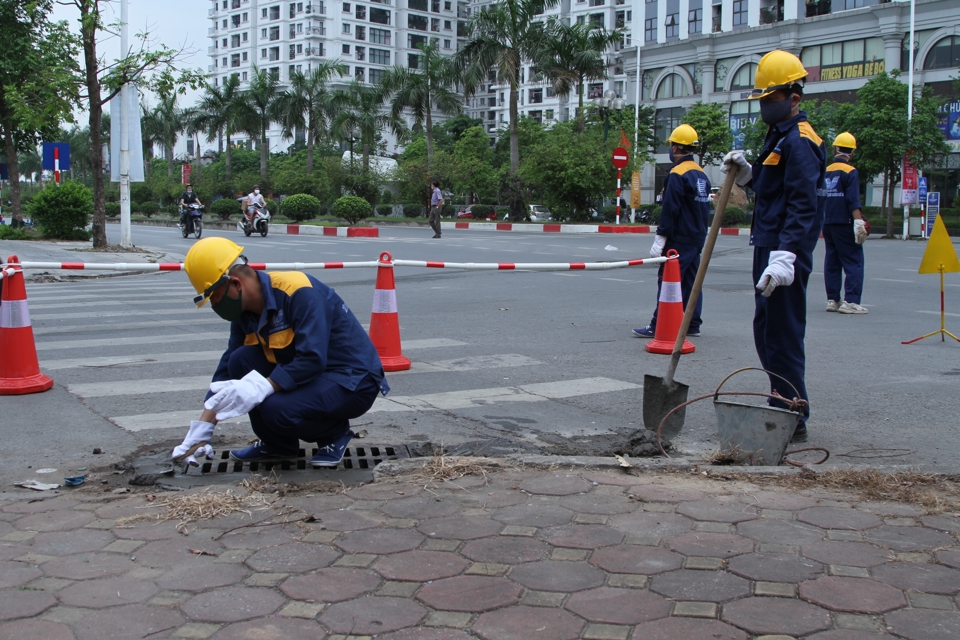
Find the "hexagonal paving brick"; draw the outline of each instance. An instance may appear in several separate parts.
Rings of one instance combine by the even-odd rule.
[[[451,516],[460,510],[460,506],[456,501],[439,499],[431,495],[420,494],[414,497],[390,500],[380,510],[384,513],[395,518],[408,518],[418,520]]]
[[[197,592],[238,583],[248,576],[250,572],[241,565],[229,563],[210,563],[199,569],[191,565],[181,566],[157,578],[156,582],[162,589]]]
[[[755,519],[759,516],[755,508],[737,501],[721,502],[714,499],[704,499],[704,500],[684,502],[677,507],[677,512],[699,521],[709,521],[731,523],[737,523]]]
[[[906,609],[885,615],[885,622],[892,632],[909,640],[952,640],[960,636],[960,613],[951,611],[939,611],[927,609]]]
[[[0,593],[0,620],[9,620],[34,617],[52,606],[57,602],[53,595],[45,591],[10,589],[2,589]]]
[[[280,589],[289,597],[296,600],[325,603],[337,602],[354,598],[377,588],[382,579],[372,571],[359,569],[332,567],[308,575],[289,578],[280,585]]]
[[[605,546],[620,544],[623,540],[625,534],[610,527],[602,525],[587,525],[572,524],[546,529],[540,532],[540,536],[553,546],[560,547],[583,549],[594,549]]]
[[[632,636],[632,640],[676,640],[680,639],[741,640],[747,640],[747,633],[716,620],[706,620],[691,618],[673,617],[642,624],[636,627]]]
[[[873,580],[832,576],[826,576],[818,579],[805,582],[800,585],[800,596],[804,599],[836,611],[855,613],[874,614],[883,613],[906,605],[906,600],[902,592],[890,586]]]
[[[115,536],[121,539],[151,541],[178,538],[181,534],[177,531],[175,522],[164,521],[166,522],[145,522],[135,523],[129,526],[117,527],[111,530]]]
[[[96,519],[93,513],[85,511],[59,510],[27,515],[15,521],[14,526],[18,529],[28,531],[50,532],[55,531],[68,531],[80,528]]]
[[[559,506],[551,505],[527,504],[497,509],[493,511],[492,516],[495,520],[507,525],[528,526],[540,528],[560,525],[568,523],[572,520],[574,513],[570,510]]]
[[[815,507],[797,512],[798,520],[816,526],[827,529],[856,530],[862,530],[880,526],[884,522],[875,515],[849,508]]]
[[[242,529],[224,536],[219,541],[228,549],[250,549],[257,550],[267,546],[279,545],[295,541],[303,536],[303,532],[297,527],[293,525],[279,525],[273,526],[258,527],[249,529]]]
[[[378,514],[367,510],[339,510],[335,511],[325,512],[321,514],[321,521],[325,529],[332,531],[354,531],[373,528],[383,524],[384,516]]]
[[[812,498],[794,493],[789,493],[778,491],[757,491],[743,494],[739,496],[739,500],[747,504],[760,509],[789,510],[796,510],[809,508],[817,505],[818,501]]]
[[[134,604],[95,611],[72,625],[78,640],[102,640],[106,637],[105,630],[109,630],[110,635],[114,638],[140,638],[155,637],[163,631],[175,629],[184,623],[184,617],[175,610],[164,607]]]
[[[284,604],[284,598],[271,589],[240,587],[229,587],[195,595],[181,606],[181,611],[191,619],[208,622],[228,623],[251,619],[271,614]]]
[[[547,560],[533,563],[526,563],[513,568],[509,574],[511,579],[530,589],[544,591],[572,592],[599,586],[604,583],[605,577],[603,572],[582,562],[551,561]]]
[[[960,592],[960,571],[935,564],[896,562],[892,562],[875,568],[872,572],[874,579],[883,582],[899,589],[915,591],[932,594],[954,595]]]
[[[560,505],[577,513],[585,514],[610,515],[628,513],[636,510],[636,504],[631,503],[625,496],[610,496],[588,493],[580,495],[568,496],[561,499]]]
[[[266,572],[301,573],[314,570],[332,564],[340,555],[337,551],[324,545],[301,543],[289,543],[260,550],[246,560],[246,564],[257,571]]]
[[[450,611],[482,612],[513,604],[518,600],[522,589],[519,585],[504,578],[497,577],[468,575],[449,578],[433,582],[424,586],[417,595],[417,599],[434,609]]]
[[[495,536],[466,543],[461,550],[461,555],[477,562],[497,563],[510,565],[547,559],[550,549],[548,545],[542,541],[530,538],[511,536]]]
[[[422,543],[425,537],[417,531],[407,529],[385,528],[373,529],[346,533],[338,537],[335,543],[341,549],[349,553],[363,553],[386,554],[415,549]]]
[[[116,519],[140,515],[146,513],[155,514],[161,512],[161,507],[152,504],[142,496],[135,496],[114,501],[98,507],[94,512],[98,518],[107,519]]]
[[[954,548],[937,551],[935,555],[938,561],[942,564],[956,569],[960,569],[960,549],[955,548]]]
[[[671,502],[694,501],[700,500],[706,498],[703,492],[691,489],[677,488],[660,485],[641,485],[631,488],[630,493],[634,495],[636,499],[642,502]]]
[[[591,483],[568,473],[553,473],[522,481],[520,487],[527,492],[533,494],[560,496],[566,496],[589,491],[592,487]]]
[[[383,577],[392,580],[415,581],[422,582],[449,577],[460,574],[468,565],[467,561],[452,553],[431,551],[409,551],[379,558],[373,566]]]
[[[66,625],[48,621],[38,620],[19,620],[0,624],[0,640],[21,640],[25,639],[50,640],[74,640],[74,635]]]
[[[762,519],[737,524],[737,533],[762,543],[796,545],[817,542],[825,538],[825,532],[818,528],[802,523],[794,521],[774,519]]]
[[[677,569],[682,565],[683,557],[677,554],[662,548],[633,545],[619,545],[599,549],[593,552],[589,562],[612,573],[645,574],[649,575]]]
[[[404,598],[367,596],[331,605],[325,610],[320,619],[333,633],[347,633],[355,635],[384,633],[416,625],[427,614],[427,610],[416,602]]]
[[[347,492],[347,496],[353,499],[360,500],[388,500],[412,496],[421,492],[424,489],[416,484],[404,482],[388,481],[379,481],[359,487],[352,488]]]
[[[583,471],[580,476],[591,483],[595,482],[601,485],[616,486],[620,486],[624,487],[638,485],[638,480],[636,477],[628,476],[618,473],[612,473],[608,471]]]
[[[89,552],[98,551],[115,540],[111,532],[107,531],[91,529],[82,529],[74,531],[59,531],[40,534],[31,540],[31,548],[34,553],[45,555],[65,556]]]
[[[885,525],[865,531],[864,537],[869,541],[881,546],[890,548],[896,551],[919,551],[932,550],[955,545],[954,539],[948,534],[920,527],[909,527]]]
[[[515,489],[504,489],[484,490],[490,488],[485,488],[480,490],[466,494],[461,493],[457,495],[458,502],[465,508],[477,508],[492,509],[526,503],[530,499],[530,495]]]
[[[324,631],[316,621],[292,618],[275,617],[232,624],[224,627],[213,636],[210,640],[322,640],[326,635]]]
[[[960,532],[960,518],[939,516],[933,515],[921,517],[921,521],[924,526],[942,531],[946,531],[955,533]]]
[[[470,540],[495,535],[503,528],[502,524],[494,520],[483,517],[470,517],[461,516],[424,521],[417,529],[422,533],[433,538],[460,540]]]
[[[741,536],[726,534],[699,532],[693,532],[674,537],[666,541],[666,546],[686,556],[725,558],[729,558],[740,554],[752,552],[754,548],[754,541]]]
[[[476,637],[462,631],[454,629],[433,629],[422,627],[414,627],[383,635],[378,636],[378,640],[472,640]]]
[[[883,516],[910,517],[918,517],[924,514],[925,510],[918,506],[899,502],[873,501],[865,501],[857,504],[856,509]]]
[[[818,633],[808,637],[807,640],[892,640],[893,636],[885,634],[880,635],[871,631],[858,630],[852,629],[837,629]]]
[[[12,560],[27,554],[33,550],[25,545],[9,542],[4,542],[0,544],[0,560]]]
[[[654,577],[651,583],[650,589],[673,600],[686,601],[717,602],[723,602],[750,595],[750,585],[748,581],[722,571],[678,570],[661,574]]]
[[[37,567],[23,562],[0,561],[0,588],[18,587],[27,583],[43,575],[41,570]]]
[[[158,590],[154,584],[148,581],[125,578],[105,578],[107,579],[82,581],[69,586],[59,592],[58,597],[62,603],[70,606],[99,609],[111,606],[140,603],[153,596]]]
[[[806,558],[790,554],[774,553],[752,553],[731,559],[729,565],[729,571],[753,580],[772,582],[797,583],[814,578],[823,573],[823,565]]]
[[[813,560],[829,565],[840,565],[867,568],[880,565],[892,559],[891,552],[866,543],[825,540],[803,545],[801,549],[802,555]]]
[[[58,497],[52,498],[19,501],[5,506],[0,510],[6,513],[27,514],[32,514],[55,511],[67,510],[77,504],[77,501],[69,498]]]
[[[529,638],[548,638],[552,640],[573,640],[579,637],[580,632],[585,623],[567,612],[559,609],[541,607],[516,606],[482,614],[472,626],[474,632],[486,640],[517,640]]]
[[[644,590],[601,587],[572,595],[565,606],[569,610],[592,622],[612,624],[633,625],[670,616],[671,602]]]
[[[197,551],[202,551],[213,555],[198,557],[198,562],[211,562],[213,557],[223,552],[223,548],[218,542],[212,541],[210,535],[197,532],[193,532],[188,536],[180,536],[174,539],[166,539],[149,542],[136,550],[135,554],[138,564],[153,567],[175,567],[191,557],[197,557]]]
[[[824,609],[794,599],[771,597],[751,597],[727,604],[723,608],[722,619],[754,634],[780,634],[798,636],[829,628],[831,624],[830,614]]]
[[[619,515],[610,517],[607,524],[621,531],[639,536],[666,538],[685,533],[693,529],[694,521],[684,516],[671,513],[647,512],[635,512],[630,514]]]
[[[114,553],[89,553],[59,560],[47,562],[40,566],[46,576],[75,580],[85,580],[119,575],[136,567],[137,566],[128,556]]]

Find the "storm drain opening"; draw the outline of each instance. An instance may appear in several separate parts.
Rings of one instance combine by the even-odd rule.
[[[201,474],[215,473],[220,474],[250,472],[260,472],[300,470],[332,471],[341,470],[372,469],[383,461],[410,457],[410,453],[406,445],[366,445],[349,447],[345,451],[343,459],[336,467],[327,467],[316,469],[309,465],[309,460],[318,452],[317,448],[312,448],[309,453],[303,448],[299,449],[296,458],[273,461],[263,461],[243,462],[230,459],[228,449],[221,452],[219,461],[202,463]]]

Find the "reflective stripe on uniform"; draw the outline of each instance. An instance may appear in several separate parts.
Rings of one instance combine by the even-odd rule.
[[[372,313],[398,313],[396,298],[396,293],[395,289],[387,290],[376,289],[374,295]]]
[[[8,300],[0,303],[0,328],[12,329],[17,328],[22,328],[31,326],[27,300],[18,300],[12,301]]]
[[[668,282],[664,281],[662,283],[659,302],[673,302],[682,303],[681,282]]]

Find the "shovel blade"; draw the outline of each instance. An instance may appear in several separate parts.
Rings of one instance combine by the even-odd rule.
[[[643,422],[646,429],[656,432],[665,415],[673,409],[687,401],[689,386],[675,381],[669,387],[661,376],[644,375],[643,406]],[[685,419],[685,407],[673,414],[660,431],[662,439],[671,440],[682,430]]]

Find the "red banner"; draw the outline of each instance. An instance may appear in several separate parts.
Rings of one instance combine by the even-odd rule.
[[[916,168],[910,161],[907,156],[903,156],[902,164],[901,205],[911,205],[918,204],[918,176]]]
[[[181,164],[182,184],[186,184],[191,181],[192,173],[193,168],[191,164]]]

